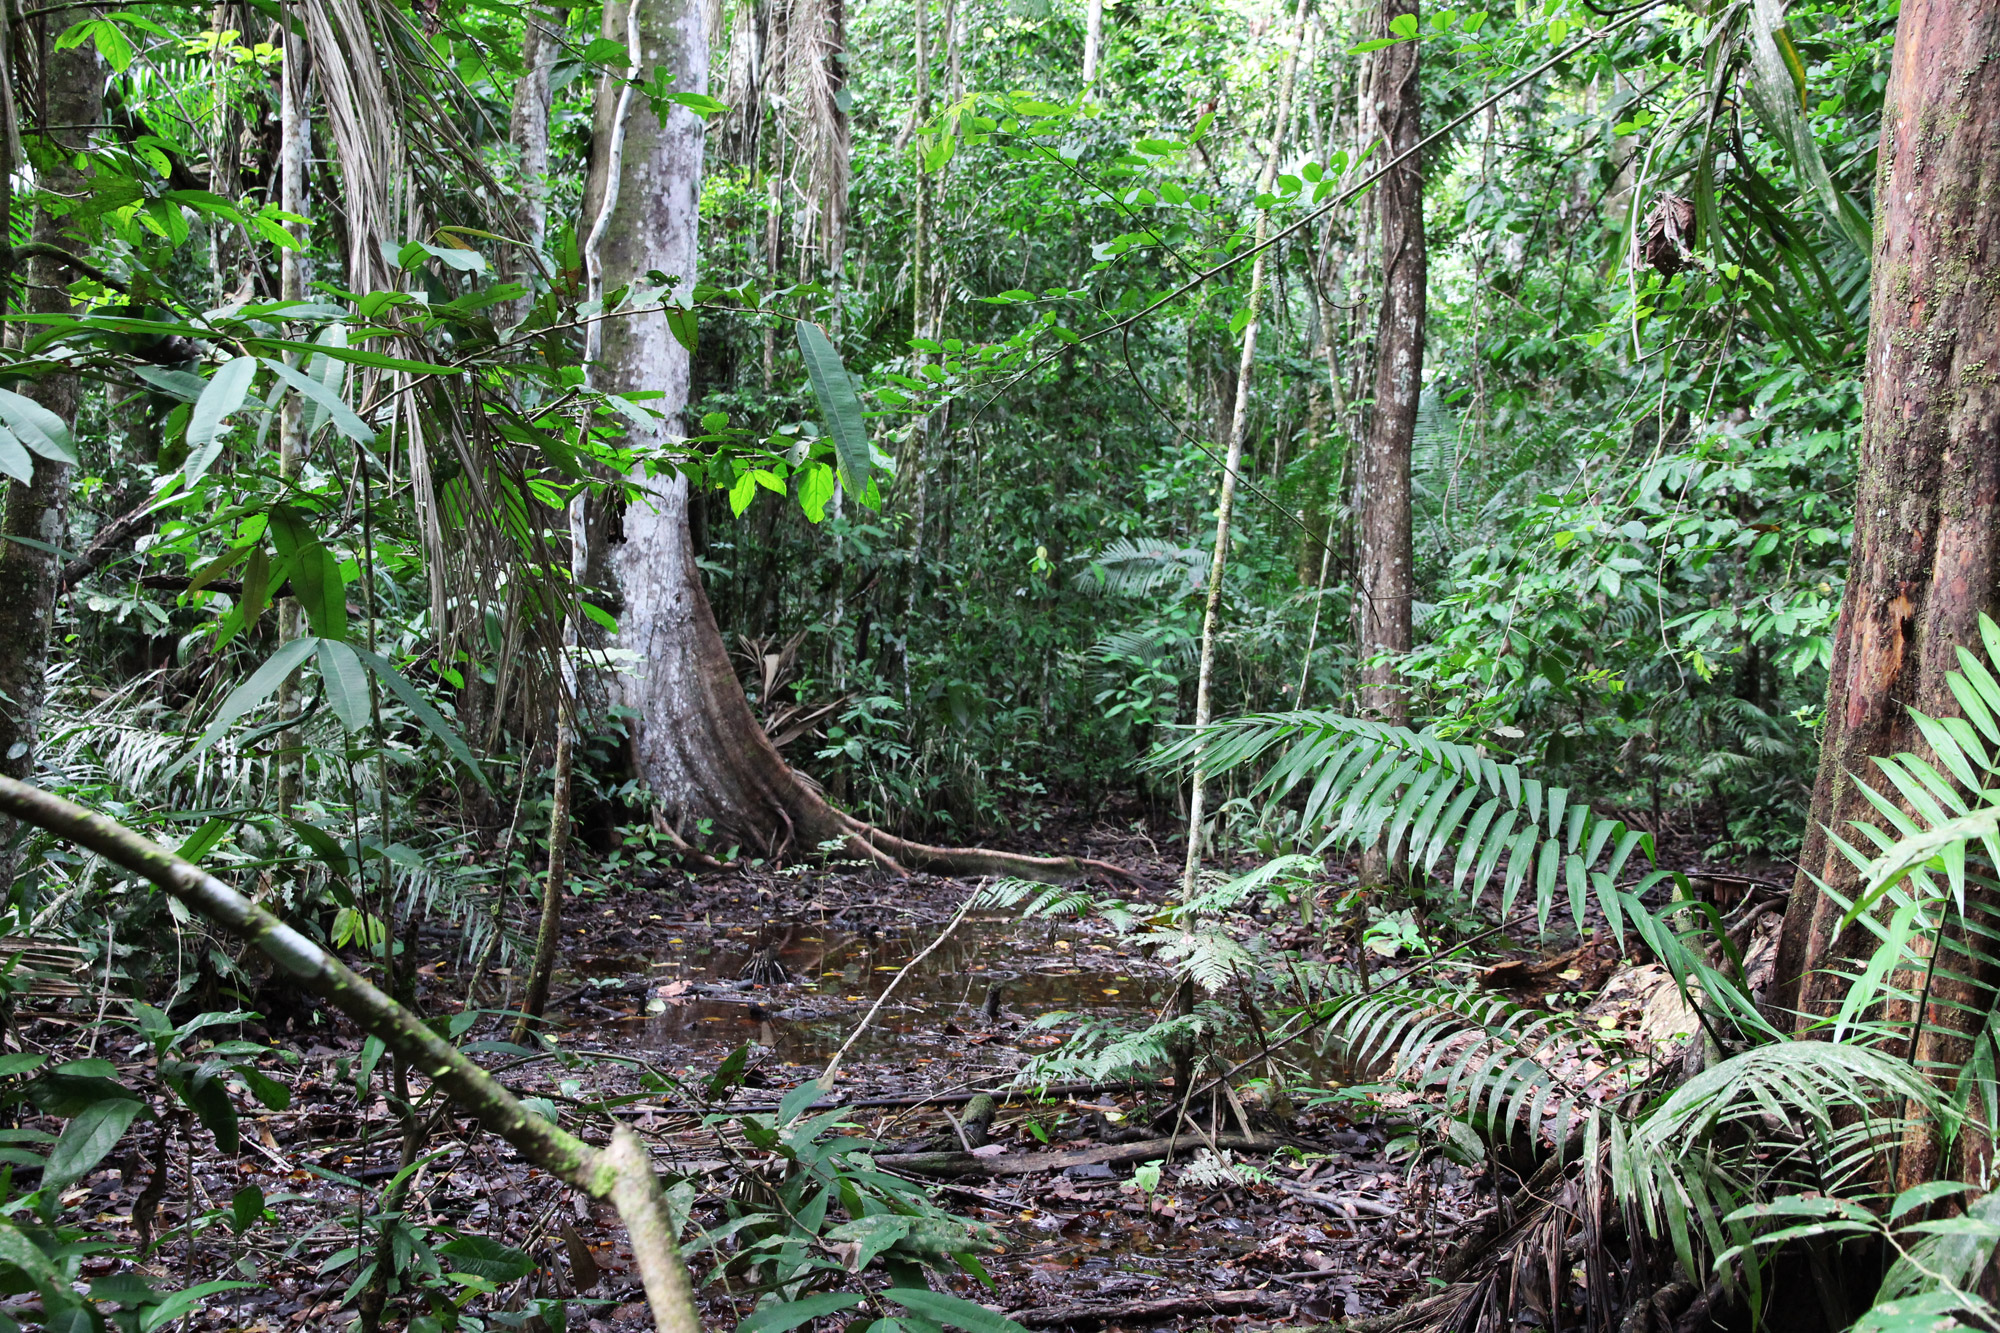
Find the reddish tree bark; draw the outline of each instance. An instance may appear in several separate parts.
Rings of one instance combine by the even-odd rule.
[[[1860,880],[1827,833],[1875,816],[1856,779],[1884,788],[1873,758],[1924,747],[1908,710],[1950,716],[1959,712],[1946,683],[1960,645],[1978,646],[1978,617],[2000,611],[2000,212],[2000,89],[1991,64],[2000,46],[2000,8],[1980,0],[1905,0],[1899,17],[1880,148],[1872,311],[1853,561],[1836,632],[1822,751],[1805,846],[1786,920],[1772,1002],[1797,1013],[1801,1029],[1837,1010],[1846,987],[1832,966],[1868,947],[1873,937],[1858,928],[1834,937],[1844,910],[1814,880],[1851,899]],[[1967,1030],[1992,1004],[1993,970],[1939,967],[1916,1058],[1956,1065],[1968,1054]],[[1940,1167],[1935,1139],[1920,1125],[1902,1154],[1899,1173],[1908,1181],[1932,1178]],[[1983,1133],[1965,1150],[1984,1155]],[[1969,902],[1976,914],[1997,904]]]

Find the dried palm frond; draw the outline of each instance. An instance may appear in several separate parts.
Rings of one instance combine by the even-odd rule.
[[[1692,200],[1671,194],[1661,194],[1647,215],[1641,252],[1646,263],[1664,276],[1670,277],[1691,265],[1696,223],[1696,209]]]

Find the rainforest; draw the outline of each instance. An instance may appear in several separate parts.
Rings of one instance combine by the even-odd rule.
[[[959,1333],[1233,1328],[1321,1333],[1935,1333],[2000,1325],[2000,3],[1963,0],[817,0],[0,0],[0,1030],[0,1332]]]

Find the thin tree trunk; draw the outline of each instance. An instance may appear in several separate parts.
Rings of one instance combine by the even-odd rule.
[[[908,516],[909,548],[905,567],[901,659],[905,715],[910,716],[911,677],[909,659],[909,636],[915,623],[921,583],[927,494],[926,470],[931,417],[927,412],[911,421],[904,469],[910,485]],[[915,339],[936,339],[931,314],[931,275],[933,232],[933,182],[918,153],[911,255],[912,332]],[[927,0],[914,0],[915,40],[913,125],[921,126],[929,120],[931,109]],[[915,358],[920,366],[932,359],[930,354],[918,351]]]
[[[45,702],[45,673],[59,578],[68,545],[69,467],[36,455],[30,481],[7,480],[0,524],[0,774],[24,778],[33,771],[39,725]],[[89,128],[101,120],[103,71],[93,43],[57,51],[54,39],[90,11],[79,9],[48,14],[16,37],[42,78],[44,134],[68,151],[47,156],[40,186],[59,197],[82,198],[90,189],[90,175],[71,166],[72,155],[88,148]],[[27,263],[25,309],[34,314],[69,314],[68,285],[77,276],[46,250]],[[76,374],[55,374],[19,387],[68,424],[75,422],[81,391]],[[86,238],[72,234],[70,220],[38,210],[33,221],[33,240],[42,245],[81,252]],[[13,122],[11,106],[0,108],[0,134]],[[12,868],[0,857],[0,883]]]
[[[518,1045],[526,1042],[533,1021],[544,1016],[562,925],[562,904],[565,892],[567,856],[572,836],[572,801],[575,729],[570,700],[564,698],[558,706],[548,858],[535,951],[522,1010],[509,1039]]]
[[[280,207],[287,216],[302,216],[304,207],[308,126],[305,110],[305,54],[309,43],[290,27],[290,7],[286,5],[280,79]],[[278,468],[280,479],[290,482],[300,474],[305,446],[301,398],[288,393],[281,408]],[[281,815],[289,816],[300,795],[302,759],[296,731],[281,731],[276,748],[279,766],[278,807]],[[280,301],[300,301],[304,294],[302,250],[280,246]],[[301,605],[295,597],[284,597],[279,604],[279,644],[297,639],[301,630]],[[288,677],[279,690],[280,716],[292,717],[298,710],[296,679]],[[299,359],[296,353],[285,353],[287,363],[295,366]],[[297,235],[297,224],[285,222],[285,228]]]
[[[1086,90],[1094,84],[1100,63],[1103,31],[1103,0],[1086,0],[1086,25],[1082,65],[1082,82]]]
[[[1900,12],[1881,135],[1871,323],[1853,560],[1836,631],[1820,763],[1806,839],[1785,922],[1771,1004],[1796,1011],[1801,1029],[1837,1010],[1846,986],[1839,965],[1874,941],[1859,927],[1833,935],[1860,880],[1828,833],[1875,815],[1856,778],[1887,791],[1871,759],[1924,746],[1910,710],[1943,717],[1959,713],[1946,679],[1961,645],[1977,645],[1980,614],[2000,614],[2000,426],[2000,284],[2000,88],[1991,75],[1992,52],[2000,48],[2000,8],[1973,0],[1906,0]],[[1957,941],[1967,951],[1937,970],[1913,1058],[1925,1067],[1956,1069],[1971,1052],[1966,1034],[1994,1006],[1995,968],[1967,961],[1991,957],[1991,937]],[[1944,1165],[1931,1126],[1915,1124],[1899,1158],[1903,1185],[1936,1178]],[[1959,1178],[1982,1178],[1993,1127],[1974,1124],[1962,1136]],[[1992,891],[1968,890],[1968,913],[1976,920],[2000,909]]]
[[[1260,248],[1254,259],[1246,303],[1249,317],[1244,329],[1217,508],[1216,532],[1207,589],[1201,637],[1194,724],[1199,730],[1211,721],[1215,643],[1221,593],[1226,567],[1236,479],[1241,460],[1252,383],[1265,269],[1265,252]],[[1273,188],[1289,126],[1299,54],[1307,10],[1307,0],[1299,0],[1292,36],[1283,65],[1271,147],[1260,180],[1260,194],[1269,194]],[[1182,879],[1183,896],[1191,896],[1200,867],[1206,779],[1202,752],[1198,749],[1193,767],[1189,804],[1187,850]],[[1267,236],[1268,213],[1260,210],[1255,229],[1255,244],[1261,248]]]
[[[1374,408],[1356,479],[1360,556],[1358,597],[1359,651],[1364,661],[1361,697],[1362,715],[1393,724],[1408,725],[1409,710],[1396,659],[1412,647],[1412,601],[1411,454],[1420,390],[1425,337],[1427,271],[1420,160],[1414,156],[1388,173],[1376,189],[1382,237],[1383,289],[1377,340]],[[1411,150],[1420,139],[1419,41],[1403,41],[1379,51],[1373,68],[1374,109],[1384,157],[1395,157]],[[1377,36],[1387,36],[1389,24],[1397,17],[1418,14],[1417,0],[1382,0]]]

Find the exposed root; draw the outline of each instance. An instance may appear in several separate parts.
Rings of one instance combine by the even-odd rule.
[[[836,812],[851,834],[850,843],[861,843],[874,858],[900,870],[904,867],[955,876],[1000,875],[1058,884],[1076,883],[1099,874],[1141,889],[1152,887],[1141,876],[1106,861],[1082,857],[1044,857],[979,848],[951,848],[918,843],[892,835],[845,814]]]

